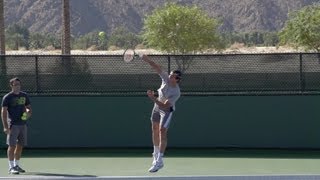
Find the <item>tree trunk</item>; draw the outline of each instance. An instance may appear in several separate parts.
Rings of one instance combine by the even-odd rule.
[[[0,53],[1,55],[5,55],[5,32],[4,17],[4,0],[0,0]]]
[[[61,0],[63,1],[62,24],[63,24],[62,29],[62,54],[65,55],[70,55],[71,48],[70,43],[70,5],[69,0]]]
[[[69,55],[71,54],[70,37],[70,5],[69,0],[62,0],[62,44],[61,42],[62,48],[62,55],[66,55],[62,57],[62,63],[64,67],[66,75],[67,74],[71,74],[72,72],[71,67],[71,59]]]
[[[5,33],[4,16],[4,0],[0,0],[0,80],[1,84],[7,83],[1,81],[6,81],[7,78],[6,77],[7,74],[6,69],[5,49]]]

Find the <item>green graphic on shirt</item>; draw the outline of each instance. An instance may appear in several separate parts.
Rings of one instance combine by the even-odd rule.
[[[14,98],[12,102],[12,106],[23,105],[25,105],[26,101],[26,98],[24,97],[20,97],[18,98]]]

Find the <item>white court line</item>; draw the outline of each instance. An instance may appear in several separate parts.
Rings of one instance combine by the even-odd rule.
[[[74,180],[78,179],[83,180],[99,179],[114,180],[124,179],[131,180],[318,180],[320,179],[320,175],[309,175],[298,174],[294,175],[240,175],[230,175],[202,176],[107,176],[87,177],[83,177],[79,176],[79,177],[57,176],[37,176],[31,175],[33,176],[23,175],[16,175],[5,177],[0,177],[0,179],[27,179],[25,180],[32,179],[51,179],[55,180],[59,179],[70,180]]]

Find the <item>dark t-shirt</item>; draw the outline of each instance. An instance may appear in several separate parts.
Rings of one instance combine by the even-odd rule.
[[[19,94],[15,94],[12,92],[10,92],[3,97],[1,106],[3,107],[7,107],[8,109],[8,121],[10,125],[21,125],[26,124],[26,121],[22,120],[21,117],[23,113],[24,111],[25,113],[25,106],[29,105],[30,104],[30,100],[28,96],[25,92],[20,92]]]

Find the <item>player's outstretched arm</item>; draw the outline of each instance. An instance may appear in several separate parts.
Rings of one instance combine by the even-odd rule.
[[[142,60],[146,62],[154,69],[155,69],[155,70],[159,75],[162,71],[161,66],[150,59],[147,55],[143,54],[141,58],[142,58]]]

